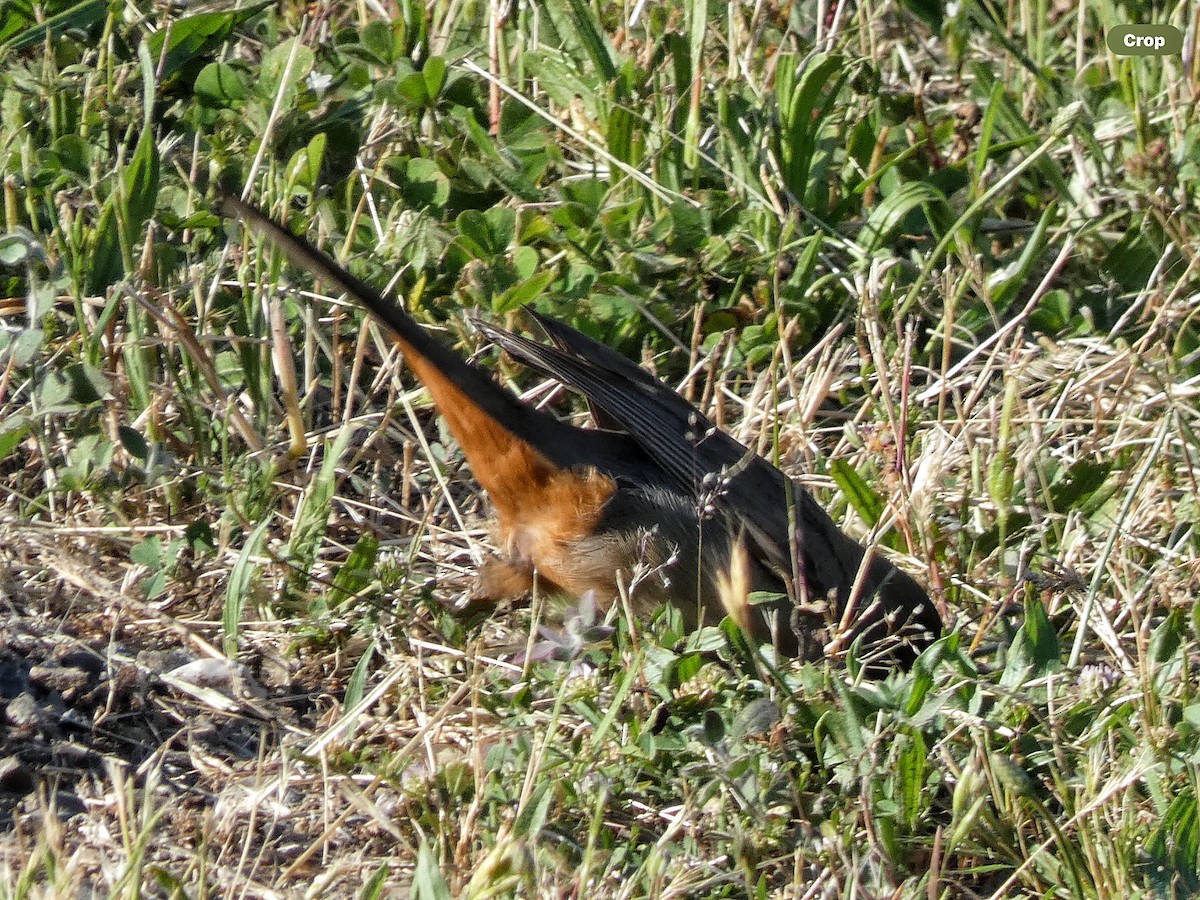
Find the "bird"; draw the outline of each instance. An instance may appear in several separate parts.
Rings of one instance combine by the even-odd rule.
[[[873,672],[908,668],[943,629],[941,616],[918,581],[843,532],[805,487],[712,423],[688,400],[626,357],[569,325],[527,307],[526,312],[551,341],[539,342],[473,316],[473,325],[515,359],[585,397],[597,427],[581,427],[528,404],[437,338],[408,314],[400,302],[353,275],[327,255],[247,201],[219,191],[218,210],[281,249],[292,265],[350,298],[383,325],[428,394],[494,509],[496,553],[481,565],[471,596],[486,603],[524,596],[534,589],[587,601],[604,610],[623,599],[637,617],[648,615],[667,603],[677,608],[690,629],[730,618],[759,645],[772,645],[780,656],[815,660],[845,651],[854,641]]]

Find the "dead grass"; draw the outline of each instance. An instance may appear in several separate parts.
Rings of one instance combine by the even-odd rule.
[[[1197,244],[1193,59],[1119,60],[1097,38],[1124,7],[1016,4],[1008,23],[977,2],[945,6],[934,25],[909,3],[814,9],[760,4],[708,21],[699,55],[689,55],[688,8],[589,9],[549,2],[500,22],[468,4],[412,5],[390,18],[336,3],[298,24],[273,7],[212,42],[200,31],[150,66],[124,50],[152,40],[157,20],[74,22],[39,49],[10,46],[0,10],[0,157],[5,161],[0,311],[0,900],[68,896],[271,897],[1184,897],[1200,890],[1197,652]],[[611,639],[586,643],[587,623],[542,600],[525,609],[453,614],[488,546],[485,501],[389,342],[272,257],[220,232],[188,180],[207,168],[238,176],[375,282],[394,284],[416,314],[467,353],[480,349],[461,311],[516,306],[535,269],[558,279],[535,298],[651,364],[733,433],[809,485],[848,531],[886,551],[930,588],[953,633],[912,672],[871,684],[840,663],[766,670],[717,629],[686,636],[670,613],[649,622],[616,618]],[[480,359],[532,401],[577,417],[571,398],[484,352]],[[861,515],[837,460],[868,486],[883,513]],[[413,58],[446,55],[449,77],[434,96]],[[569,660],[520,662],[539,641]],[[980,215],[1014,227],[985,235]],[[817,70],[822,83],[780,85]],[[1194,10],[1170,13],[1194,33]],[[175,9],[172,30],[198,22]]]

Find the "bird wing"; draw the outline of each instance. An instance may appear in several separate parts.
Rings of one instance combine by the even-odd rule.
[[[552,347],[479,320],[473,321],[487,336],[524,363],[574,389],[627,431],[655,464],[670,487],[696,499],[700,505],[711,503],[743,527],[751,549],[764,563],[790,581],[793,573],[800,573],[804,593],[816,601],[835,593],[841,610],[849,604],[855,583],[861,584],[859,607],[864,613],[854,616],[854,633],[877,639],[899,619],[916,622],[923,630],[938,633],[942,623],[922,587],[878,553],[865,562],[866,549],[842,532],[806,489],[711,422],[686,399],[617,352],[564,323],[529,310],[554,343]],[[879,603],[867,605],[877,595]]]

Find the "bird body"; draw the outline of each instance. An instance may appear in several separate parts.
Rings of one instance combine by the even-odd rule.
[[[387,326],[413,373],[425,387],[495,509],[499,555],[483,565],[474,594],[480,599],[497,600],[527,593],[536,582],[544,588],[576,597],[590,596],[604,609],[624,594],[640,614],[668,603],[680,609],[689,624],[714,623],[729,614],[745,631],[789,656],[820,656],[827,641],[813,638],[825,626],[879,645],[877,656],[885,665],[908,665],[941,628],[940,618],[920,585],[881,556],[871,554],[841,531],[805,489],[710,422],[684,398],[621,355],[571,327],[529,310],[553,342],[545,345],[476,319],[476,325],[512,356],[584,395],[604,428],[580,428],[526,404],[431,335],[400,306],[252,206],[229,196],[222,198],[223,213],[244,222],[282,248],[293,263],[352,298]]]

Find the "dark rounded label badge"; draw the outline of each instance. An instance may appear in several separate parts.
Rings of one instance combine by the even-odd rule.
[[[1119,25],[1110,29],[1107,34],[1107,45],[1112,52],[1119,55],[1134,55],[1143,56],[1177,54],[1182,51],[1183,35],[1176,27],[1169,25]]]

